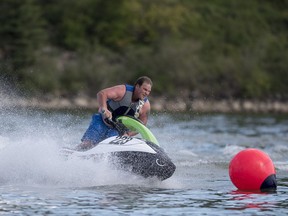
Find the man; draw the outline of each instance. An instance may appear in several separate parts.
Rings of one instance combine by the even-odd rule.
[[[99,113],[93,115],[92,120],[89,127],[81,139],[82,143],[75,149],[80,150],[86,150],[95,146],[96,144],[109,137],[118,135],[117,131],[105,122],[106,118],[114,120],[119,116],[132,116],[142,121],[146,126],[148,118],[148,115],[150,111],[150,103],[148,97],[151,91],[152,87],[152,82],[150,78],[146,76],[142,76],[136,80],[134,86],[128,85],[119,85],[108,88],[102,90],[97,93],[97,101],[99,105]],[[136,134],[135,133],[129,132],[127,135],[131,136]]]

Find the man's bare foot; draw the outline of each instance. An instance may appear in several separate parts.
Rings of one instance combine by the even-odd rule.
[[[84,141],[81,143],[77,146],[76,146],[75,150],[80,151],[85,151],[90,149],[94,147],[95,145],[96,144],[90,141]]]

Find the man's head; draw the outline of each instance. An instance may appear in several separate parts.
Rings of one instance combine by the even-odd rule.
[[[138,78],[135,83],[134,86],[139,85],[140,86],[144,83],[150,84],[151,88],[153,84],[151,79],[149,77],[145,76],[142,76]]]
[[[150,78],[146,76],[142,76],[137,79],[134,85],[135,86],[134,95],[135,99],[139,99],[144,100],[145,97],[148,97],[149,93],[150,94],[152,87],[153,84],[151,79]]]

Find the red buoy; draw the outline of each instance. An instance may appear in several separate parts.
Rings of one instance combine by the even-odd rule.
[[[232,182],[239,190],[243,190],[247,191],[252,190],[276,190],[277,186],[276,173],[274,165],[272,161],[268,155],[262,151],[258,150],[259,149],[248,148],[237,153],[231,161],[229,167],[229,172],[230,178]]]

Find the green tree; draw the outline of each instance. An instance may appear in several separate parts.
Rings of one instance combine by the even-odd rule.
[[[11,62],[16,69],[29,65],[34,62],[35,57],[34,55],[35,51],[43,41],[44,37],[43,27],[44,23],[41,17],[40,10],[35,0],[1,0],[0,5],[0,20],[1,24],[0,29],[0,47],[2,54],[1,60],[7,60]]]

